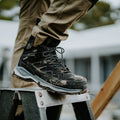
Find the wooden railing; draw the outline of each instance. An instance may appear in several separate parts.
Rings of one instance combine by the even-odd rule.
[[[94,115],[96,119],[98,118],[108,104],[120,88],[120,60],[111,74],[108,78],[99,92],[92,102],[91,104]]]

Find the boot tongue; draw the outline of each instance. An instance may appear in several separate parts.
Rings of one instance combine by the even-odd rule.
[[[31,35],[25,47],[23,48],[26,50],[28,50],[32,48],[35,40],[35,37]]]
[[[43,42],[43,46],[44,45],[48,47],[55,47],[59,45],[61,41],[59,40],[57,40],[51,37],[49,37]]]

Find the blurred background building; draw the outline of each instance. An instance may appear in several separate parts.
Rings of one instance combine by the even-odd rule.
[[[105,81],[112,71],[117,63],[120,59],[120,5],[120,1],[108,0],[108,3],[104,2],[105,1],[98,2],[96,6],[84,17],[80,20],[73,24],[73,25],[69,31],[69,36],[68,40],[61,43],[60,46],[64,48],[66,51],[64,55],[65,61],[65,62],[70,68],[74,73],[85,76],[88,80],[88,85],[90,92],[92,100],[93,99],[104,83]],[[19,3],[14,0],[1,0],[0,3],[0,87],[11,87],[10,73],[11,59],[13,49],[15,40],[17,34],[18,26],[18,17],[19,9],[18,4]],[[120,120],[119,116],[120,112],[119,113],[120,105],[120,92],[118,92],[116,96],[113,99],[107,110],[103,113],[104,117],[99,118],[99,120]],[[69,104],[64,111],[67,111],[61,118],[63,120],[67,117],[67,112],[69,113]],[[74,120],[74,117],[71,117],[71,120]],[[117,115],[118,119],[115,119]]]

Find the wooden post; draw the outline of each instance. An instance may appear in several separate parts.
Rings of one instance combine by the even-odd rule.
[[[119,89],[120,87],[120,61],[119,61],[115,68],[104,84],[100,91],[92,102],[91,104],[92,108],[94,114],[96,119],[97,119],[102,112],[113,97]]]

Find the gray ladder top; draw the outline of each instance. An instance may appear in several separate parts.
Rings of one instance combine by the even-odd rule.
[[[56,94],[47,92],[47,91],[40,88],[0,88],[0,91],[12,91],[16,93],[14,94],[17,94],[19,100],[21,100],[21,97],[19,93],[22,92],[34,92],[35,94],[36,99],[38,107],[40,108],[53,106],[65,104],[69,104],[78,102],[89,101],[90,99],[90,97],[88,93],[74,95],[62,94]]]

